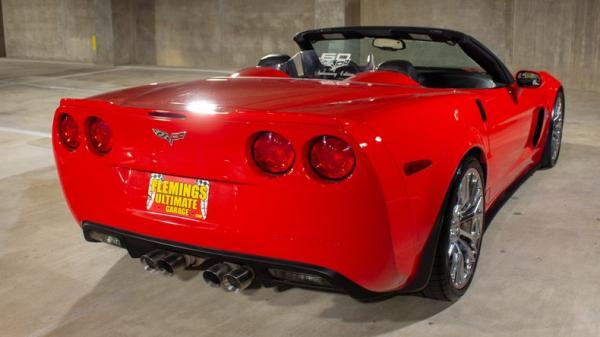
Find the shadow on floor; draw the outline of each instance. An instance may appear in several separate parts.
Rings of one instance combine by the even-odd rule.
[[[426,320],[449,307],[451,303],[435,301],[415,296],[399,296],[373,303],[361,303],[348,296],[293,288],[283,291],[272,288],[253,289],[242,294],[228,294],[204,285],[200,276],[188,271],[183,277],[168,277],[144,272],[138,261],[124,256],[113,266],[88,294],[75,303],[70,310],[45,336],[58,336],[73,335],[86,330],[86,336],[118,335],[123,336],[164,336],[167,331],[177,331],[177,336],[217,335],[221,336],[302,335],[331,335],[346,331],[344,336],[372,336],[400,329],[416,322]]]
[[[539,168],[535,167],[528,171],[524,174],[507,188],[492,206],[486,213],[486,231],[492,224],[494,219],[500,210],[513,196],[524,183],[536,173]]]

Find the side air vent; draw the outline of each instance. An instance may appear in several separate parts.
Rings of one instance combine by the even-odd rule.
[[[160,111],[151,111],[153,112],[149,112],[149,115],[154,118],[159,119],[169,120],[170,119],[186,119],[186,115],[179,113]]]
[[[487,116],[484,108],[482,102],[478,99],[476,99],[476,103],[478,107],[483,123],[487,121]]]
[[[537,109],[535,115],[536,113],[535,119],[536,117],[536,126],[534,131],[532,140],[532,144],[534,147],[538,145],[541,136],[542,126],[543,128],[544,114],[544,108],[539,108],[541,109]]]

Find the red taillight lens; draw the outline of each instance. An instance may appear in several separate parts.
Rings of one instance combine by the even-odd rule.
[[[59,130],[58,130],[61,142],[69,149],[72,150],[76,149],[80,143],[80,138],[79,127],[75,119],[68,114],[64,114],[61,118],[59,124]]]
[[[353,171],[355,164],[355,155],[351,146],[344,141],[336,137],[330,136],[321,136],[312,145],[310,149],[310,163],[319,176],[327,179],[336,180],[347,178]]]
[[[273,132],[263,132],[256,137],[252,145],[252,155],[257,165],[263,170],[269,173],[278,174],[284,173],[290,170],[295,160],[295,154],[291,142],[283,136]]]
[[[100,153],[103,154],[110,152],[112,145],[112,132],[110,128],[107,123],[98,118],[93,117],[89,122],[89,139],[92,147]]]

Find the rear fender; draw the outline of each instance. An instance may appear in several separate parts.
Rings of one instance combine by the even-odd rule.
[[[488,140],[485,131],[486,126],[478,109],[474,96],[468,94],[458,93],[450,96],[436,96],[414,101],[410,105],[404,102],[383,111],[373,111],[360,127],[354,126],[350,132],[357,138],[357,143],[365,145],[363,149],[370,161],[386,200],[392,241],[398,268],[404,270],[412,270],[414,283],[410,288],[422,288],[423,279],[428,280],[429,266],[433,256],[429,250],[434,249],[437,243],[437,229],[440,225],[439,216],[454,173],[465,155],[474,148],[480,152],[483,167],[487,162]],[[414,172],[407,171],[407,165],[418,162],[425,162],[421,170]],[[428,255],[423,261],[420,257],[427,251]],[[422,252],[415,259],[414,251]],[[424,272],[426,276],[419,276],[419,272]],[[434,242],[430,244],[432,236]]]

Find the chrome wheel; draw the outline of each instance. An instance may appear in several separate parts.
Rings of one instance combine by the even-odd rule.
[[[448,256],[450,279],[453,285],[457,289],[462,289],[467,285],[473,274],[478,256],[482,234],[484,218],[484,194],[482,177],[477,169],[473,168],[469,168],[462,177],[457,192],[456,201],[452,209],[452,215],[450,224],[449,243],[447,252]]]
[[[552,118],[551,151],[551,159],[553,164],[557,160],[559,153],[561,145],[562,134],[563,130],[563,126],[564,108],[562,96],[558,96],[554,108],[552,112]]]

